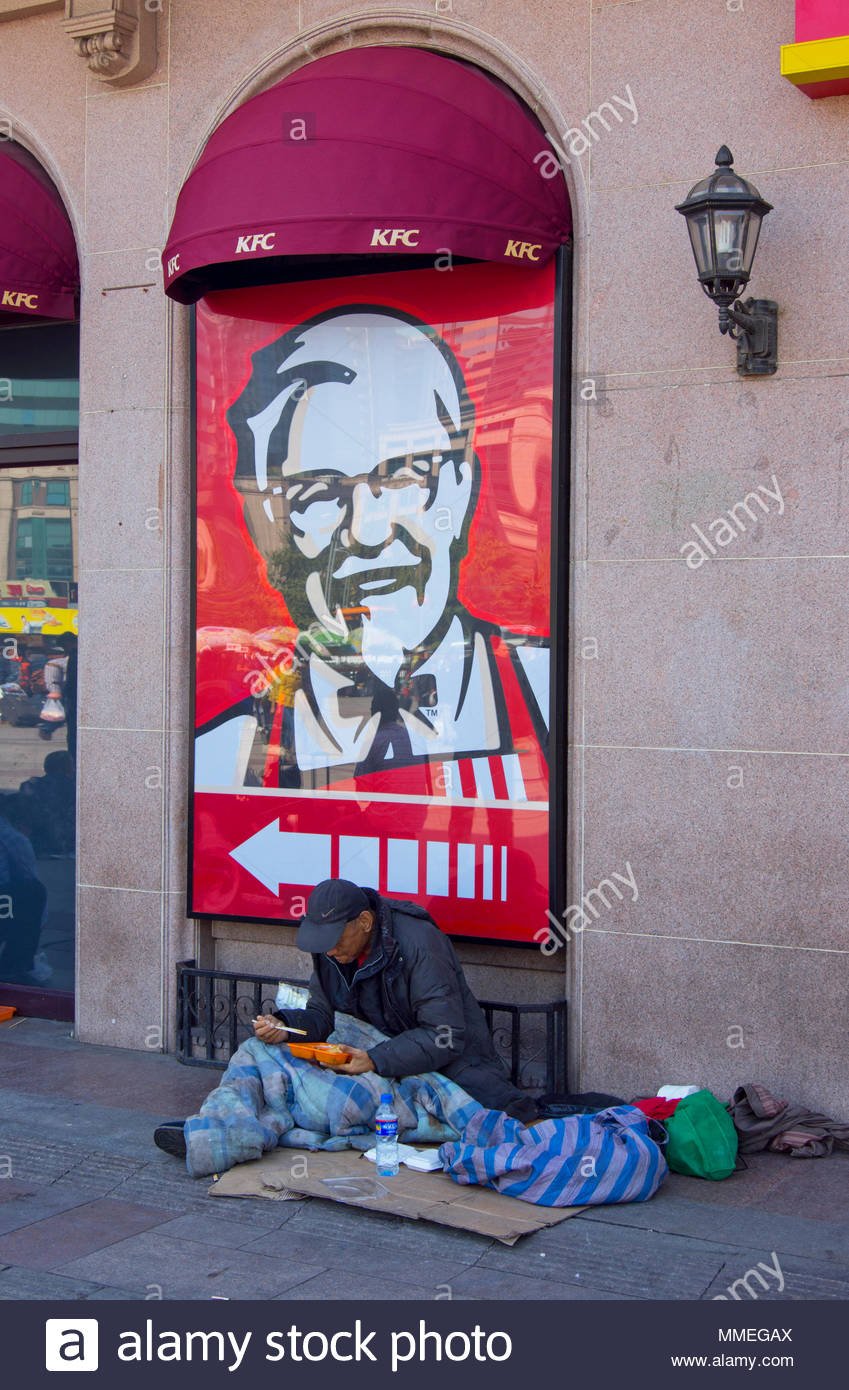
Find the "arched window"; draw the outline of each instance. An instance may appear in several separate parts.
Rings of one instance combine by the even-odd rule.
[[[195,305],[197,534],[194,818],[190,902],[197,916],[293,920],[315,882],[336,875],[418,902],[455,935],[533,943],[555,894],[550,786],[551,626],[564,500],[560,377],[570,216],[563,177],[536,121],[512,92],[471,64],[420,49],[381,47],[340,52],[300,70],[235,111],[215,132],[181,192],[163,261],[169,294]]]

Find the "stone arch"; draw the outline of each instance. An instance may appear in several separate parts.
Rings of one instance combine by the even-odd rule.
[[[11,128],[11,139],[23,148],[36,159],[55,186],[69,219],[74,235],[80,267],[81,277],[83,268],[84,223],[81,211],[72,195],[58,160],[51,149],[45,144],[29,125],[17,119],[8,108],[0,107],[0,127],[6,120]]]

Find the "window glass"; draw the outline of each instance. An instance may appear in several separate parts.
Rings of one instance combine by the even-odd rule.
[[[73,989],[75,906],[75,812],[77,608],[76,502],[77,466],[47,465],[0,469],[0,982],[69,991]],[[19,509],[50,495],[67,508],[67,516],[20,516]]]
[[[68,581],[73,578],[72,536],[70,519],[42,519],[45,537],[44,550],[45,559],[44,574],[46,578]]]
[[[35,568],[33,561],[33,519],[19,519],[16,523],[15,565],[14,572],[16,578],[23,578],[33,572]]]
[[[63,323],[17,327],[0,327],[0,442],[8,443],[10,438],[54,431],[65,433],[77,431],[79,419],[79,393],[78,324]]]
[[[68,506],[69,502],[69,485],[67,481],[63,480],[48,480],[46,487],[46,494],[45,501],[47,506]]]

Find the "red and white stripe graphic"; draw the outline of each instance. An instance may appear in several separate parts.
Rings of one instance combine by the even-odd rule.
[[[283,884],[293,883],[312,886],[329,877],[342,877],[383,892],[411,897],[456,897],[467,900],[506,901],[508,886],[508,846],[470,840],[456,842],[440,839],[302,832],[282,830],[277,817],[229,852],[232,858],[276,895]]]

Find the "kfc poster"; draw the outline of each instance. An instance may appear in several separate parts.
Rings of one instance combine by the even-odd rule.
[[[447,933],[525,943],[547,922],[549,859],[548,741],[554,265],[536,269],[481,264],[354,276],[212,293],[197,308],[197,519],[195,724],[190,911],[201,916],[292,922],[301,916],[313,885],[336,875],[424,905]]]

